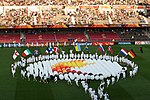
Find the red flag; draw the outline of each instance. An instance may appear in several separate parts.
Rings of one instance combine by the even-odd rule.
[[[98,50],[103,53],[105,52],[105,51],[102,45],[99,45]]]
[[[113,54],[113,50],[111,46],[108,46],[108,51],[112,52],[110,53]]]
[[[58,47],[54,47],[54,52],[56,53],[60,52],[59,51]]]
[[[14,61],[19,55],[18,51],[16,50],[15,49],[13,56]]]
[[[131,56],[133,58],[137,57],[136,56],[136,55],[132,49],[128,52],[129,56]]]

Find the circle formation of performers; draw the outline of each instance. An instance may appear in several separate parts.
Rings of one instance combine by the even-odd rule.
[[[24,79],[33,80],[41,82],[48,83],[52,80],[54,80],[57,84],[58,80],[63,80],[67,81],[68,85],[72,85],[72,81],[73,83],[74,81],[78,88],[79,87],[80,87],[79,81],[85,91],[85,93],[89,93],[90,96],[92,100],[110,100],[109,96],[105,89],[109,87],[109,85],[112,85],[119,81],[119,79],[125,79],[129,73],[130,78],[131,77],[135,76],[138,70],[138,65],[128,59],[124,57],[113,56],[105,55],[98,55],[97,53],[93,54],[84,54],[84,51],[80,54],[76,54],[72,53],[66,55],[64,51],[62,54],[54,54],[46,55],[32,56],[26,59],[22,58],[18,61],[14,63],[11,65],[11,69],[13,77],[15,77],[16,69],[20,69],[21,73],[21,77]],[[99,87],[95,90],[91,87],[89,85],[91,80],[95,80],[100,81]]]

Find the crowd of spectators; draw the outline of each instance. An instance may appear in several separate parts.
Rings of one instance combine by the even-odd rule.
[[[120,8],[116,8],[116,6],[105,6],[109,8],[110,9],[101,8],[104,6],[57,6],[59,5],[55,6],[54,5],[52,6],[28,6],[18,6],[10,7],[3,7],[3,11],[0,14],[0,26],[11,26],[30,25],[52,25],[61,24],[59,23],[66,25],[87,25],[110,24],[148,24],[149,22],[148,18],[146,18],[143,16],[139,14],[138,10],[134,7],[131,9],[130,10],[125,8],[121,9]]]
[[[48,5],[94,5],[105,4],[116,5],[114,4],[120,5],[124,5],[128,4],[132,5],[142,3],[142,4],[146,4],[150,3],[150,1],[148,0],[0,0],[1,2],[0,1],[0,6],[29,6],[33,5],[31,6],[38,5],[45,5],[43,6]]]

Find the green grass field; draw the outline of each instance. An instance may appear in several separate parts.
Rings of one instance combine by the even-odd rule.
[[[58,81],[58,83],[57,84],[52,81],[48,84],[40,83],[41,82],[30,81],[21,78],[19,72],[17,73],[15,78],[13,78],[11,74],[10,67],[11,63],[13,63],[12,55],[15,49],[17,49],[20,53],[26,48],[0,48],[0,100],[90,100],[90,99],[89,95],[84,93],[84,91],[81,86],[80,88],[76,87],[74,81],[72,86],[68,85],[65,81]],[[121,80],[117,83],[116,83],[112,86],[111,86],[107,89],[111,100],[150,100],[150,45],[147,45],[143,46],[144,53],[142,55],[139,50],[140,46],[130,45],[116,45],[112,47],[116,55],[119,52],[121,48],[124,48],[128,50],[133,49],[137,55],[135,59],[133,59],[139,66],[139,71],[135,78],[126,78],[125,80]],[[89,84],[94,88],[98,87],[99,83],[99,82],[94,81]],[[46,46],[42,48],[39,48],[39,53],[40,51],[43,55],[44,54]],[[95,52],[97,48],[98,47],[90,47],[88,48],[92,51],[90,52]],[[70,46],[68,47],[62,47],[63,50],[69,51],[69,49],[74,48]],[[28,48],[32,51],[36,48]],[[105,49],[107,48],[106,46]]]

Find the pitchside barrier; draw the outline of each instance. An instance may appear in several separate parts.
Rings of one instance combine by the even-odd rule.
[[[150,43],[150,41],[135,41],[135,45],[149,45]]]
[[[135,42],[115,42],[116,45],[128,45],[135,44]]]
[[[25,47],[23,46],[32,47],[38,47],[53,46],[68,46],[70,45],[74,46],[78,44],[81,45],[91,45],[95,46],[102,45],[129,45],[134,44],[139,45],[146,44],[150,44],[150,41],[136,41],[134,42],[59,42],[45,43],[0,43],[0,47],[5,47],[5,48],[9,47],[7,48],[12,47]]]
[[[96,46],[101,44],[102,45],[114,45],[114,42],[71,42],[73,43],[67,42],[54,42],[52,43],[2,43],[1,42],[0,47],[8,48],[13,47],[25,47],[23,46],[32,47],[36,47],[40,46],[38,47],[52,46],[67,46],[71,45],[74,46],[78,44],[81,45],[95,45]]]

